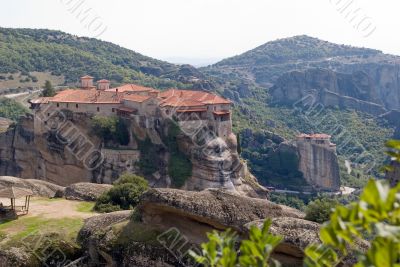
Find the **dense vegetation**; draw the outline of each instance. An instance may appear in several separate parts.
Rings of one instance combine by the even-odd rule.
[[[12,99],[4,98],[0,98],[0,117],[8,118],[9,119],[14,120],[16,121],[20,116],[26,114],[24,113],[29,113],[29,110],[16,101]]]
[[[126,82],[136,82],[146,85],[164,88],[169,87],[184,86],[191,87],[190,83],[179,81],[185,68],[165,62],[150,58],[113,44],[90,38],[77,37],[59,31],[43,30],[0,28],[0,69],[0,73],[11,73],[20,72],[25,75],[32,71],[45,72],[49,71],[56,75],[64,75],[67,82],[76,82],[78,78],[85,74],[89,74],[98,79],[107,78],[117,83]]]
[[[112,117],[94,116],[91,121],[91,129],[92,133],[102,139],[106,145],[127,145],[130,140],[129,134],[126,122],[122,118],[116,117]]]
[[[139,176],[127,173],[125,173],[120,176],[118,180],[114,182],[113,186],[110,190],[99,197],[95,204],[94,209],[99,212],[111,212],[121,210],[127,210],[132,209],[138,204],[140,196],[148,189],[148,182],[143,178]]]
[[[179,149],[177,141],[177,137],[181,132],[180,128],[176,123],[171,121],[169,124],[168,135],[164,137],[164,141],[168,148],[170,154],[170,158],[168,166],[168,173],[171,178],[174,187],[179,188],[183,186],[188,178],[190,178],[192,174],[192,164],[190,160],[187,155],[186,155],[181,151]]]

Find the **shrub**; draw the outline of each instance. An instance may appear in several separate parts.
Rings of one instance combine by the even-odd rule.
[[[91,127],[92,133],[101,138],[105,143],[110,141],[115,142],[121,145],[126,145],[130,142],[129,134],[126,123],[120,118],[115,117],[111,117],[95,116],[91,122]]]
[[[333,199],[323,198],[321,199],[317,199],[313,201],[310,202],[306,208],[306,215],[305,219],[308,220],[316,222],[321,223],[328,221],[333,209],[338,203],[337,201]]]
[[[207,267],[210,266],[231,267],[236,266],[247,267],[260,266],[258,267],[278,266],[278,263],[270,258],[272,251],[278,246],[282,240],[282,237],[270,234],[269,231],[271,225],[271,221],[267,219],[260,230],[257,226],[251,225],[249,233],[249,239],[241,242],[239,252],[236,248],[236,244],[238,241],[238,236],[230,230],[222,233],[215,231],[207,235],[210,242],[201,244],[201,254],[198,254],[193,251],[190,251],[190,255],[200,264]]]
[[[180,128],[176,123],[171,121],[169,124],[168,132],[168,136],[164,137],[164,141],[168,147],[170,153],[170,157],[168,165],[168,173],[171,178],[173,186],[179,188],[183,186],[188,178],[192,176],[192,164],[190,160],[187,155],[180,151],[178,145],[177,141],[177,137],[181,132]]]
[[[127,210],[132,209],[138,204],[140,197],[148,188],[148,182],[143,178],[129,173],[125,173],[115,182],[113,187],[107,192],[100,196],[96,202],[94,209],[99,212],[109,212],[121,210]]]

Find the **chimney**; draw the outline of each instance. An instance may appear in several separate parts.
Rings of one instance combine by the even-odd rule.
[[[94,87],[93,84],[93,80],[94,78],[90,76],[86,75],[80,78],[81,80],[81,88],[84,89],[92,89]]]
[[[103,90],[108,90],[110,87],[110,81],[103,79],[97,82],[97,89],[100,90],[105,91]]]

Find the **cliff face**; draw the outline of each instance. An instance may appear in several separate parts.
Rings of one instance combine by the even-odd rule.
[[[297,145],[300,156],[299,169],[304,175],[305,180],[311,185],[317,189],[330,190],[335,190],[335,191],[340,189],[340,178],[338,161],[337,156],[335,150],[321,145],[309,142],[305,142],[297,141]]]
[[[97,137],[93,136],[90,131],[90,118],[83,115],[73,115],[67,122],[74,126],[54,132],[51,128],[37,129],[44,126],[35,122],[32,115],[20,119],[16,127],[0,134],[0,175],[14,176],[29,179],[37,179],[51,182],[64,186],[80,182],[111,183],[117,179],[120,174],[127,171],[146,176],[153,187],[174,187],[173,182],[168,170],[171,153],[170,148],[163,141],[168,134],[167,124],[163,123],[157,127],[142,121],[129,121],[127,125],[130,135],[130,142],[128,146],[121,148],[105,148]],[[241,162],[236,150],[236,138],[233,134],[227,142],[219,138],[212,140],[205,146],[198,147],[188,136],[180,134],[175,138],[179,148],[190,160],[192,165],[192,175],[186,182],[183,187],[189,190],[202,190],[208,188],[226,188],[239,193],[257,196],[256,192],[265,193],[263,189],[249,172],[245,163]],[[98,158],[86,156],[91,153],[87,148],[89,143],[91,150],[99,153]],[[142,165],[152,164],[151,172],[143,173]]]
[[[353,109],[369,113],[375,115],[379,115],[383,113],[388,109],[400,108],[399,94],[400,96],[400,89],[394,81],[397,79],[399,74],[393,69],[387,72],[379,69],[371,79],[372,74],[362,71],[357,71],[350,74],[340,73],[324,69],[310,69],[305,71],[295,71],[287,73],[281,76],[270,90],[274,102],[282,104],[291,105],[303,98],[312,97],[316,103],[320,103],[326,106]],[[388,100],[390,94],[392,100]],[[392,88],[389,90],[385,87]],[[384,87],[382,83],[386,84]]]

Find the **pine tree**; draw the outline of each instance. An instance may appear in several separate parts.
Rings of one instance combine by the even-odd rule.
[[[45,97],[51,97],[55,95],[56,94],[54,89],[50,81],[46,80],[44,88],[42,92],[42,96]]]

